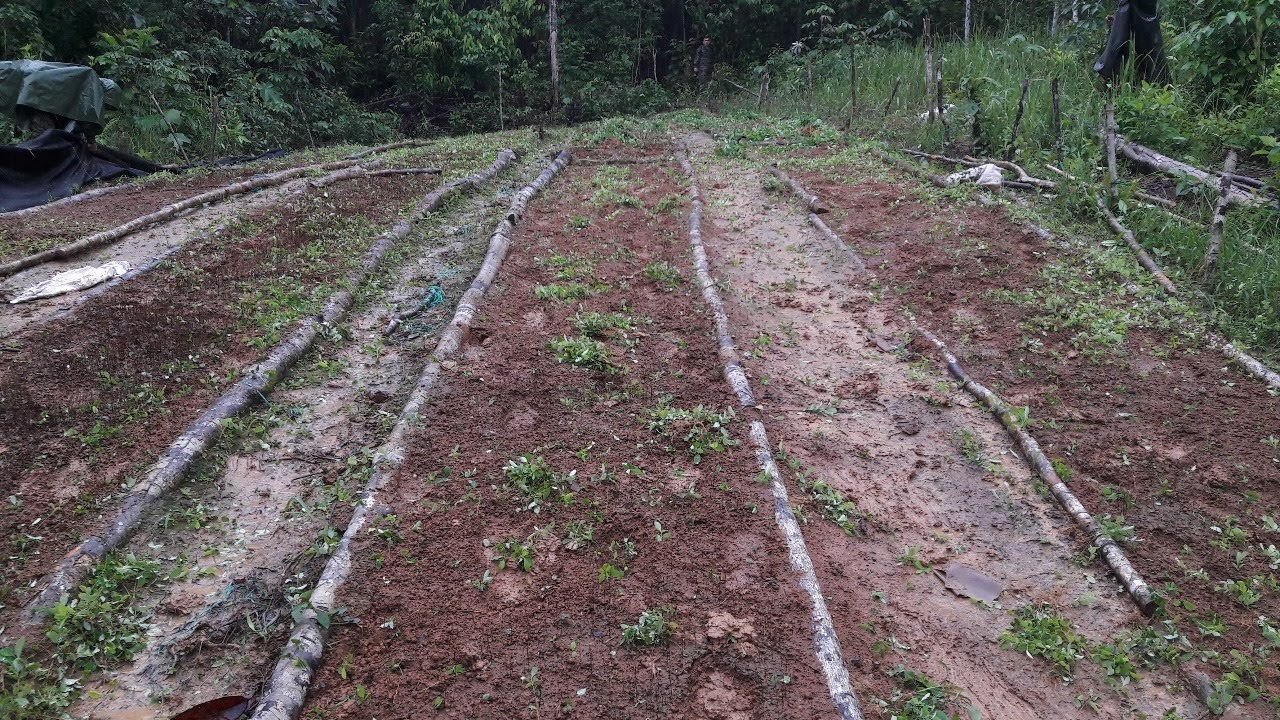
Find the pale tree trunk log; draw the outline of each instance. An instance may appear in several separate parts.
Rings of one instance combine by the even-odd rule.
[[[552,112],[558,111],[561,103],[560,69],[559,62],[559,37],[558,0],[548,0],[548,17],[550,52],[550,65],[552,89]]]
[[[1237,161],[1237,155],[1235,150],[1230,150],[1224,164],[1220,190],[1211,225],[1211,239],[1201,267],[1201,277],[1202,281],[1208,281],[1214,273],[1222,245],[1222,239],[1225,217],[1228,207],[1228,199],[1232,186],[1233,175]]]
[[[310,605],[294,625],[250,720],[296,720],[306,700],[307,690],[322,659],[329,623],[320,623],[317,610],[330,615],[339,608],[337,595],[352,571],[354,545],[373,515],[377,493],[405,461],[408,433],[420,424],[420,415],[442,372],[443,364],[458,355],[468,335],[480,304],[498,274],[511,244],[511,234],[533,195],[547,185],[571,160],[567,150],[561,152],[534,182],[521,190],[491,237],[487,253],[476,278],[459,302],[452,320],[445,330],[386,440],[375,452],[374,468],[337,548],[326,563],[311,595]]]
[[[1108,195],[1113,203],[1118,197],[1118,172],[1116,154],[1117,146],[1116,127],[1114,117],[1114,102],[1108,98],[1104,112],[1104,131],[1105,149],[1108,178]]]
[[[1194,178],[1203,183],[1218,186],[1214,179],[1217,175],[1173,159],[1144,146],[1131,142],[1121,136],[1117,138],[1119,152],[1135,164],[1146,170],[1165,174],[1176,177],[1186,176]],[[1228,203],[1233,205],[1252,206],[1269,205],[1273,207],[1280,206],[1274,199],[1248,191],[1239,187],[1232,187],[1228,193]]]
[[[164,453],[148,471],[143,481],[126,497],[118,514],[65,556],[53,571],[36,586],[40,589],[24,611],[25,622],[35,625],[45,618],[44,612],[74,587],[104,554],[122,545],[132,534],[146,512],[152,508],[179,483],[195,460],[217,441],[223,430],[223,422],[245,411],[272,389],[284,376],[292,365],[311,347],[322,328],[341,319],[354,304],[355,294],[393,246],[407,236],[414,222],[438,207],[448,193],[493,177],[514,158],[514,153],[504,149],[491,167],[474,176],[442,187],[423,198],[409,215],[371,245],[361,263],[342,284],[343,289],[331,296],[320,313],[307,319],[286,339],[274,347],[263,361],[248,370],[240,381],[215,401]]]

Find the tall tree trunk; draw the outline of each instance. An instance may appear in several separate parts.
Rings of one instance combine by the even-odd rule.
[[[548,0],[548,16],[550,47],[550,59],[552,90],[552,111],[558,110],[561,103],[560,71],[558,53],[558,41],[559,37],[558,26],[558,0]]]
[[[1079,23],[1079,0],[1072,0],[1071,13],[1071,19],[1073,24]]]
[[[929,107],[928,120],[931,125],[934,121],[935,115],[932,105],[932,90],[934,77],[933,66],[933,44],[930,19],[927,12],[923,19],[923,39],[925,55],[925,80],[924,93],[927,107]]]
[[[1050,25],[1049,30],[1051,36],[1056,36],[1058,32],[1060,9],[1058,0],[1054,0],[1051,11]]]
[[[965,0],[964,23],[964,40],[967,44],[971,39],[971,4],[972,0]]]

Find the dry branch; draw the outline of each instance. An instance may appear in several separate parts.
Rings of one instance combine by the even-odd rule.
[[[439,206],[447,193],[462,187],[468,187],[493,177],[515,157],[511,150],[503,150],[491,166],[477,175],[446,185],[423,198],[410,214],[372,244],[362,261],[342,285],[344,289],[331,296],[319,315],[307,319],[285,340],[273,348],[264,360],[248,370],[242,380],[216,400],[165,452],[149,470],[144,480],[126,497],[118,514],[65,556],[53,571],[42,580],[35,598],[26,608],[23,618],[30,624],[38,623],[44,616],[42,611],[56,603],[62,595],[72,589],[97,560],[126,541],[144,515],[180,481],[194,461],[216,441],[223,429],[223,421],[242,413],[273,388],[290,368],[311,346],[323,327],[336,322],[352,307],[357,290],[376,269],[387,251],[409,234],[414,222]]]
[[[1151,273],[1166,292],[1170,294],[1177,294],[1177,288],[1164,273],[1136,239],[1132,232],[1122,225],[1118,219],[1110,210],[1102,199],[1098,197],[1097,206],[1114,232],[1122,237],[1126,243],[1138,258],[1139,263]]]
[[[418,147],[426,145],[426,141],[414,139],[410,139],[382,145],[353,153],[345,157],[345,159],[358,159],[372,155],[397,149],[408,147]]]
[[[1143,613],[1150,616],[1156,608],[1156,601],[1148,585],[1132,566],[1123,550],[1106,533],[1060,478],[1034,438],[1025,431],[1006,403],[983,385],[972,379],[942,341],[915,322],[914,318],[908,318],[915,333],[927,339],[939,352],[951,373],[961,382],[963,388],[986,405],[997,417],[1018,444],[1029,463],[1050,489],[1059,503],[1079,526],[1091,536],[1093,545]]]
[[[477,309],[497,275],[510,246],[510,235],[532,196],[549,183],[571,161],[568,150],[561,152],[538,177],[515,196],[508,212],[491,237],[487,253],[475,279],[460,300],[452,320],[444,332],[386,440],[375,452],[374,469],[337,548],[326,563],[310,597],[310,605],[294,625],[258,704],[251,716],[252,720],[295,720],[305,704],[307,690],[322,657],[329,624],[319,622],[317,611],[328,614],[337,610],[337,593],[344,584],[352,569],[352,546],[373,514],[376,494],[404,461],[407,435],[419,423],[419,416],[442,371],[442,364],[458,354],[470,331]]]
[[[829,692],[842,720],[862,720],[862,714],[850,680],[837,634],[803,537],[775,462],[765,427],[759,419],[752,419],[750,432],[759,466],[768,477],[775,502],[775,520],[787,540],[791,567],[800,577],[799,583],[809,597],[816,655],[825,675]],[[750,410],[757,407],[731,336],[728,318],[711,272],[701,234],[702,201],[695,172],[684,144],[676,140],[676,156],[689,181],[689,192],[692,206],[688,228],[696,271],[705,302],[712,309],[724,375],[743,408]],[[803,198],[807,193],[798,192]]]
[[[947,188],[953,186],[945,178],[928,172],[921,168],[901,159],[882,151],[872,151],[876,156],[883,161],[893,165],[909,173],[927,180],[938,187]]]
[[[1209,279],[1214,272],[1222,244],[1222,237],[1229,196],[1232,188],[1233,176],[1237,160],[1236,150],[1230,150],[1225,161],[1220,190],[1211,225],[1211,240],[1201,267],[1201,277],[1205,280]]]
[[[1030,83],[1030,78],[1024,78],[1021,84],[1021,91],[1020,98],[1014,121],[1012,125],[1010,140],[1004,156],[1006,161],[1012,161],[1016,155],[1018,134],[1020,125],[1025,112]]]
[[[1177,206],[1176,202],[1141,191],[1134,191],[1134,197],[1145,202],[1160,206],[1166,209],[1170,209]],[[1071,181],[1077,181],[1076,177],[1055,166],[1046,164],[1045,168]],[[1187,221],[1187,219],[1172,213],[1168,213],[1179,220]]]
[[[1114,102],[1109,98],[1105,106],[1104,131],[1105,150],[1109,185],[1109,195],[1113,202],[1118,196],[1118,173],[1116,155],[1116,127],[1114,117]]]

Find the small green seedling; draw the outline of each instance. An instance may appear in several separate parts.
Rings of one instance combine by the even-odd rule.
[[[627,647],[644,646],[654,646],[668,641],[678,626],[669,619],[675,613],[671,607],[665,607],[643,611],[635,625],[621,624],[622,644]]]

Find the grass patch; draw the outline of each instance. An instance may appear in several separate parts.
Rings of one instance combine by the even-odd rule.
[[[1048,604],[1026,606],[1016,611],[1011,628],[999,637],[1000,646],[1022,652],[1029,657],[1039,657],[1050,663],[1053,672],[1065,681],[1071,680],[1076,664],[1088,655],[1086,639],[1074,631],[1068,620],[1060,615]]]
[[[594,337],[606,337],[613,331],[625,333],[633,331],[635,327],[635,322],[630,316],[619,313],[579,312],[571,321],[579,332],[584,335]]]
[[[647,429],[669,440],[678,440],[684,443],[695,464],[700,463],[704,456],[716,452],[720,452],[738,443],[730,437],[729,424],[737,418],[731,407],[722,412],[716,412],[701,405],[691,409],[673,407],[668,398],[660,402],[658,406],[648,411]]]
[[[678,288],[682,280],[680,272],[673,266],[664,261],[649,263],[643,269],[644,277],[653,282],[669,292]]]
[[[591,288],[584,284],[576,282],[563,284],[536,285],[534,293],[536,298],[543,301],[566,302],[587,298],[592,294]]]
[[[611,375],[619,373],[622,369],[613,364],[606,346],[598,340],[588,338],[563,336],[548,341],[547,347],[552,353],[558,362],[571,364],[577,367],[603,372]]]

